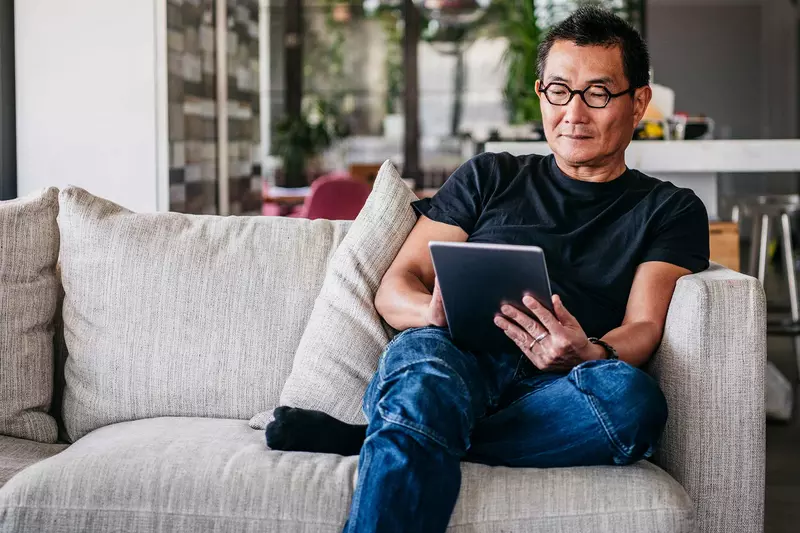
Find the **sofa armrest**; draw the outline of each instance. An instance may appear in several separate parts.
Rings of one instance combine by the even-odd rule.
[[[766,304],[763,288],[757,280],[712,263],[711,267],[702,273],[686,276],[679,280],[668,313],[663,340],[647,369],[659,382],[669,405],[669,420],[655,461],[684,487],[694,502],[698,529],[701,533],[762,532],[765,488],[765,412]]]

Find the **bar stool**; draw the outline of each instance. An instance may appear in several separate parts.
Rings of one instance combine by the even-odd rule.
[[[771,226],[773,219],[779,220],[782,246],[782,258],[787,277],[791,316],[790,320],[776,320],[768,321],[767,335],[793,336],[793,348],[799,376],[800,372],[800,306],[798,302],[797,285],[791,229],[791,216],[800,210],[800,195],[790,195],[762,195],[744,199],[735,205],[733,211],[733,220],[741,225],[742,217],[752,217],[752,243],[749,261],[749,274],[758,278],[763,287],[765,281],[767,260]],[[772,362],[768,361],[766,371],[766,409],[768,418],[784,421],[791,420],[794,404],[794,391],[791,383]]]
[[[789,194],[785,195],[763,195],[744,199],[734,208],[733,219],[739,223],[741,215],[752,218],[752,241],[749,262],[749,274],[759,279],[763,286],[765,280],[768,251],[772,221],[779,222],[782,251],[782,261],[787,277],[791,319],[768,321],[768,335],[794,336],[794,352],[800,375],[800,306],[798,302],[797,281],[792,240],[791,216],[800,211],[800,194]]]

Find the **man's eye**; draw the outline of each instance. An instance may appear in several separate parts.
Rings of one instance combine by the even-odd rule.
[[[559,87],[555,87],[557,88],[551,88],[550,90],[551,94],[552,94],[556,96],[562,96],[567,94],[567,90],[563,88]]]
[[[593,89],[588,92],[588,95],[591,97],[601,98],[606,96],[606,92],[602,90],[598,89]]]

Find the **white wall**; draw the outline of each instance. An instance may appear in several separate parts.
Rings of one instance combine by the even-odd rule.
[[[165,139],[159,133],[165,132],[162,106],[166,104],[165,65],[162,73],[156,65],[164,61],[159,48],[163,32],[157,20],[161,15],[157,0],[26,0],[15,2],[18,159],[18,191],[20,195],[45,186],[77,185],[136,211],[155,211],[163,207],[167,169],[163,168]]]
[[[717,122],[717,137],[741,139],[797,137],[798,105],[798,12],[789,0],[649,0],[647,15],[648,40],[656,81],[676,90],[676,110],[707,114]],[[798,180],[794,174],[776,173],[772,174],[722,174],[719,181],[720,215],[726,217],[734,200],[742,195],[798,192]]]
[[[737,4],[725,7],[718,4],[712,5],[667,4],[655,2],[648,7],[647,35],[655,81],[668,86],[676,91],[676,111],[706,114],[716,121],[719,135],[743,139],[761,137],[762,107],[758,94],[761,88],[761,7],[757,4]]]

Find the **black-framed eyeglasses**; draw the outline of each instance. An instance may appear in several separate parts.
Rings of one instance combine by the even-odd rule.
[[[605,108],[612,99],[635,92],[635,88],[633,87],[618,93],[611,93],[606,86],[598,85],[591,85],[582,90],[573,90],[564,83],[557,82],[553,82],[540,89],[540,93],[544,94],[549,103],[556,106],[565,106],[569,104],[575,95],[580,95],[581,98],[588,107],[598,109]]]

